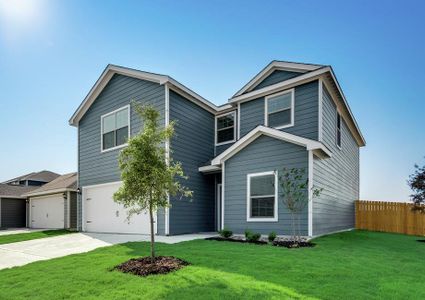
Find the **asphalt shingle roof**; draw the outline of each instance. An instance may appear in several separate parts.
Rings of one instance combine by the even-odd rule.
[[[2,183],[0,183],[0,197],[6,198],[9,197],[19,197],[26,198],[26,197],[22,195],[35,190],[39,187],[35,186],[24,186],[10,185]]]
[[[73,173],[65,174],[61,176],[58,177],[52,181],[34,190],[29,192],[28,195],[34,194],[38,194],[55,190],[67,189],[71,189],[76,190],[77,188],[77,173],[75,172]]]
[[[45,182],[49,182],[55,179],[61,175],[47,170],[45,170],[38,172],[34,172],[27,174],[8,180],[2,183],[9,183],[15,181],[27,180],[31,180]]]

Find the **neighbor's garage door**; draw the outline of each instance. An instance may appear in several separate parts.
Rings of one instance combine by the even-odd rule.
[[[127,213],[123,206],[118,204],[113,201],[113,194],[120,187],[121,183],[114,183],[105,185],[86,187],[83,188],[83,222],[84,230],[90,232],[117,233],[128,233],[149,234],[149,215],[145,213],[138,215],[133,215],[130,221],[126,220]]]
[[[1,203],[1,222],[0,227],[9,228],[26,227],[26,199],[15,199],[3,198],[0,199]]]
[[[64,199],[62,194],[57,194],[48,196],[33,198],[30,199],[31,215],[30,213],[31,227],[34,228],[38,228],[55,229],[64,228]]]

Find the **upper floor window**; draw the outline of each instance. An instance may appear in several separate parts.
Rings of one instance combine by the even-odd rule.
[[[247,174],[247,221],[277,221],[277,185],[277,173],[273,171],[268,172]]]
[[[336,143],[339,148],[341,148],[342,142],[341,125],[341,116],[337,111],[336,124]]]
[[[271,127],[278,129],[294,126],[294,89],[286,91],[265,97],[265,125]]]
[[[124,107],[110,113],[106,114],[101,117],[102,137],[102,151],[109,150],[126,145],[129,135],[129,113],[130,109],[128,105]]]
[[[232,112],[219,116],[216,117],[216,145],[219,145],[233,142],[235,141],[236,133],[236,128],[235,123],[236,115],[235,111],[232,111]]]

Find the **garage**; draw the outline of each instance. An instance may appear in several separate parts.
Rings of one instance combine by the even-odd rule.
[[[56,229],[65,228],[65,200],[62,193],[52,195],[30,198],[30,228],[37,228]]]
[[[138,215],[133,215],[131,219],[127,221],[127,214],[126,210],[123,206],[118,204],[113,201],[113,194],[121,185],[120,181],[119,183],[113,183],[87,187],[83,187],[83,195],[82,199],[83,203],[83,230],[90,232],[113,233],[142,234],[149,234],[149,214],[145,213]]]
[[[0,198],[0,206],[1,216],[0,220],[1,227],[8,228],[13,228],[26,227],[26,199],[4,198]]]

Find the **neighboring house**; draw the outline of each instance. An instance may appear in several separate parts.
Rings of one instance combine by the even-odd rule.
[[[53,180],[59,176],[61,176],[58,174],[50,171],[45,170],[38,172],[34,172],[3,182],[3,183],[11,185],[30,186],[41,186]]]
[[[28,227],[33,228],[60,229],[77,229],[77,173],[70,173],[58,177],[52,181],[24,195],[24,196],[28,197],[29,203],[29,220]]]
[[[310,183],[305,195],[311,200],[301,217],[301,231],[303,235],[312,236],[354,228],[354,202],[359,196],[359,148],[365,146],[365,142],[333,71],[330,66],[273,61],[251,80],[224,105],[216,106],[169,76],[150,73],[112,65],[108,65],[87,96],[70,119],[70,124],[78,128],[78,185],[83,192],[78,202],[78,229],[85,231],[131,233],[149,233],[147,214],[139,215],[127,222],[125,209],[113,202],[112,196],[121,184],[117,158],[128,137],[138,133],[142,125],[136,113],[130,106],[131,100],[154,106],[160,113],[160,123],[166,125],[171,121],[176,121],[175,137],[165,145],[167,155],[180,162],[189,178],[183,183],[194,192],[192,200],[170,197],[171,208],[159,211],[156,218],[156,232],[161,236],[215,230],[226,227],[240,234],[247,228],[264,234],[274,231],[281,235],[291,234],[290,217],[281,199],[278,177],[282,168],[304,168]],[[312,199],[313,186],[324,189],[320,197]]]
[[[27,198],[23,195],[38,188],[33,186],[19,186],[0,183],[0,228],[12,228],[27,227]]]

